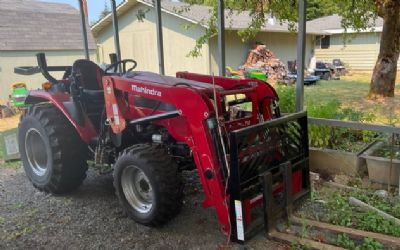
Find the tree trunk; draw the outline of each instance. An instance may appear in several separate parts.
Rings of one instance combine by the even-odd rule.
[[[397,71],[397,62],[399,58],[400,48],[400,0],[387,0],[383,5],[381,10],[384,22],[381,36],[380,49],[377,61],[374,68],[368,96],[372,99],[379,97],[393,97],[394,95],[395,82]]]

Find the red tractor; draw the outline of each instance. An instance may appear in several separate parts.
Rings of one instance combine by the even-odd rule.
[[[182,190],[181,171],[188,169],[197,169],[205,196],[203,207],[214,207],[223,232],[230,236],[232,240],[242,242],[264,226],[268,230],[277,216],[290,213],[293,203],[309,194],[307,119],[306,112],[280,116],[277,94],[271,86],[257,79],[234,79],[182,72],[173,77],[147,72],[134,71],[137,62],[130,60],[114,61],[105,71],[89,60],[78,60],[71,66],[47,66],[45,54],[37,54],[38,67],[16,67],[15,72],[27,75],[41,72],[49,82],[43,83],[43,89],[30,91],[25,103],[28,107],[22,117],[19,126],[19,147],[26,174],[35,187],[42,191],[60,194],[68,192],[78,187],[85,178],[89,161],[113,171],[115,191],[123,209],[130,218],[143,225],[154,226],[162,225],[178,214],[182,204]],[[50,71],[65,71],[63,79],[57,80],[51,76]]]

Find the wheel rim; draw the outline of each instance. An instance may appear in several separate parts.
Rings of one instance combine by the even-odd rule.
[[[48,157],[47,156],[46,146],[41,134],[38,130],[34,128],[30,128],[27,132],[25,136],[25,150],[28,161],[34,173],[39,176],[43,176],[46,174],[47,170]]]
[[[151,209],[153,204],[153,200],[154,196],[152,187],[149,180],[142,170],[141,170],[135,166],[129,166],[124,169],[122,174],[121,181],[122,190],[128,203],[137,211],[140,213],[148,213]]]

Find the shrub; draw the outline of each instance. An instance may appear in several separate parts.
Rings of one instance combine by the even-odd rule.
[[[295,112],[295,87],[291,86],[278,85],[278,87],[276,89],[277,93],[279,97],[279,103],[280,111],[284,113],[291,113]]]
[[[377,133],[368,131],[352,130],[342,128],[320,125],[313,125],[309,124],[309,142],[310,146],[322,148],[330,148],[357,151],[365,146],[365,143],[369,143],[377,137]],[[311,100],[307,100],[307,111],[309,116],[319,118],[343,120],[347,121],[370,122],[374,120],[375,116],[372,114],[368,114],[348,108],[342,108],[340,102],[336,99],[322,103],[319,101],[313,99]],[[279,85],[276,90],[280,99],[279,105],[282,113],[291,113],[295,111],[295,86],[285,86]],[[356,147],[355,144],[359,144]]]

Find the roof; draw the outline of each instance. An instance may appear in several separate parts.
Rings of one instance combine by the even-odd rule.
[[[344,33],[344,30],[345,31],[341,25],[342,17],[336,14],[328,16],[327,16],[315,19],[307,22],[307,29],[312,29],[318,31],[325,32],[333,34],[340,33]],[[383,26],[383,19],[379,17],[375,20],[375,23],[371,22],[370,24],[373,26],[375,31],[381,31]],[[347,32],[351,33],[356,31],[352,29],[348,29]],[[363,31],[365,32],[373,31],[370,29],[368,30]]]
[[[188,5],[190,4],[174,1],[166,0],[162,0],[162,12],[170,14],[192,23],[207,27],[207,22],[211,16],[211,8],[203,5]],[[238,30],[247,28],[251,21],[250,11],[245,11],[239,12],[237,11],[225,10],[225,25],[227,30]],[[288,22],[277,20],[275,17],[272,22],[266,21],[261,31],[268,32],[290,32]],[[118,16],[120,16],[127,12],[134,6],[139,3],[152,7],[153,5],[151,0],[126,0],[117,7]],[[100,20],[92,26],[92,31],[95,36],[105,28],[112,23],[112,18],[110,14]],[[311,29],[307,30],[307,34],[320,34],[320,32]]]
[[[67,4],[41,2],[33,0],[0,0],[0,50],[78,50],[83,49],[83,41],[81,28],[79,11]],[[96,47],[93,37],[88,26],[88,40],[90,49],[95,49]]]

